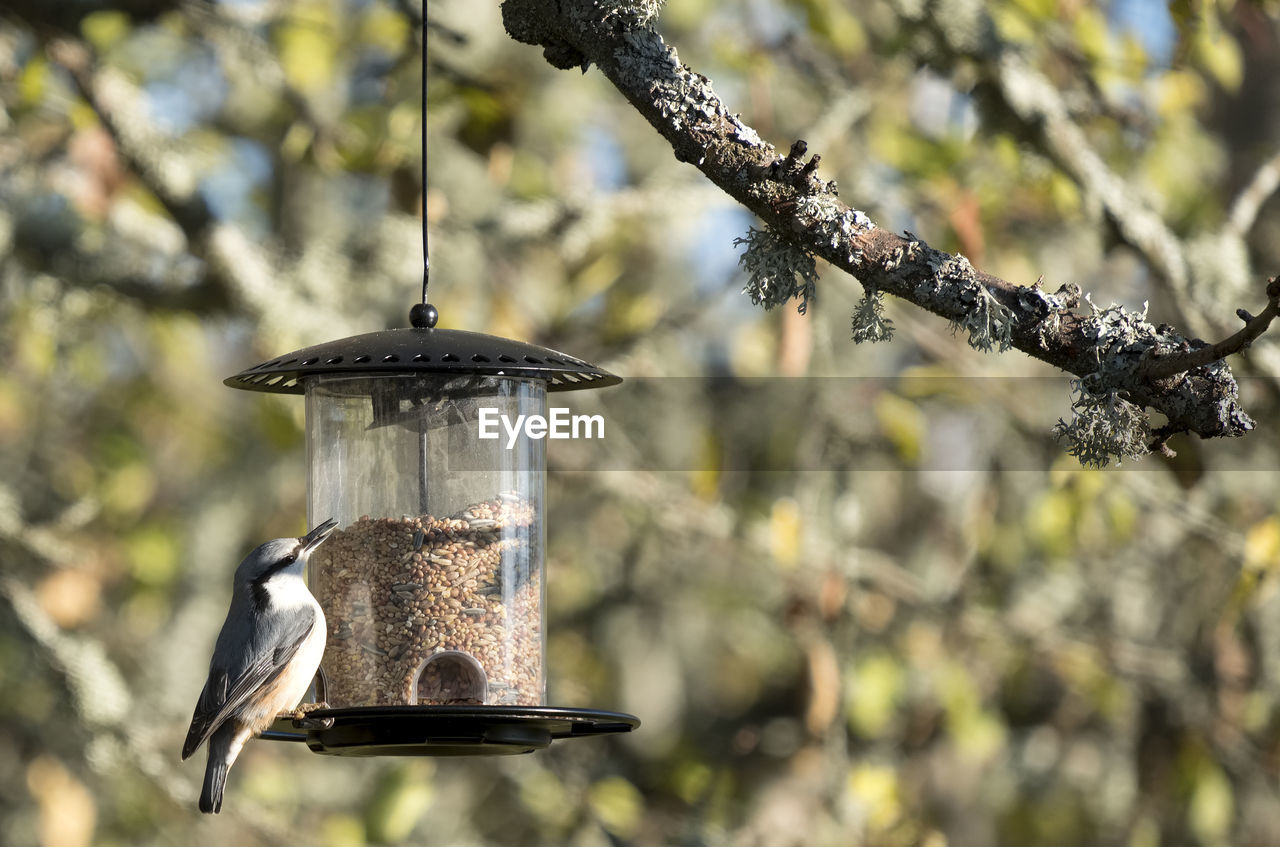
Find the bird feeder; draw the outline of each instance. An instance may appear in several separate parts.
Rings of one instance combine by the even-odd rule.
[[[339,527],[308,562],[307,583],[327,616],[327,645],[312,693],[314,702],[328,704],[292,726],[282,720],[263,737],[305,741],[314,752],[341,755],[464,755],[521,753],[548,746],[552,740],[631,731],[640,722],[632,715],[546,705],[545,441],[522,430],[514,439],[501,423],[547,418],[547,393],[616,385],[620,378],[572,356],[534,345],[478,333],[435,328],[435,308],[421,305],[410,314],[414,327],[369,333],[298,350],[247,369],[225,381],[230,387],[305,396],[309,525],[333,517]]]

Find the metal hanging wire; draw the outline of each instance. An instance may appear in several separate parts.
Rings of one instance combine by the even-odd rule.
[[[428,302],[428,294],[430,265],[428,235],[428,206],[427,184],[428,180],[427,131],[428,61],[428,26],[424,2],[424,9],[421,24],[421,129],[420,133],[421,189],[421,226],[423,266],[421,302],[413,306],[410,312],[410,322],[413,327],[423,329],[434,328],[438,319],[438,310]]]
[[[428,29],[424,12],[421,34],[421,128],[420,136],[421,152],[421,186],[423,262],[422,303],[427,304],[430,265],[428,245],[427,198],[427,112],[428,52],[427,47]]]

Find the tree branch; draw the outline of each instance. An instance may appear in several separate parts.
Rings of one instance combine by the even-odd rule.
[[[49,57],[69,74],[81,96],[86,100],[113,139],[117,152],[130,170],[157,199],[184,234],[189,250],[208,264],[207,280],[225,293],[224,301],[238,305],[266,326],[265,336],[282,333],[332,333],[334,326],[344,326],[351,315],[326,306],[336,298],[318,296],[317,289],[327,280],[330,290],[338,285],[338,279],[324,280],[305,266],[309,251],[283,269],[270,250],[250,240],[240,228],[216,218],[200,192],[197,175],[187,157],[154,127],[140,106],[140,94],[128,80],[110,68],[98,66],[92,51],[84,42],[68,37],[49,42]],[[280,284],[289,275],[304,282],[297,285]],[[315,244],[312,249],[328,249],[326,245]]]
[[[79,93],[94,110],[111,136],[130,169],[139,176],[191,241],[195,241],[214,224],[214,217],[198,190],[196,175],[178,155],[168,150],[166,140],[150,126],[129,83],[117,74],[95,70],[93,54],[83,42],[65,38],[50,42],[48,52],[51,59],[68,72]]]
[[[1190,351],[1148,360],[1143,370],[1148,379],[1156,380],[1163,379],[1194,368],[1211,364],[1245,349],[1268,328],[1273,319],[1280,314],[1280,277],[1272,277],[1267,284],[1268,303],[1262,313],[1254,317],[1241,308],[1236,314],[1245,322],[1245,326],[1235,334],[1217,343]]]
[[[1073,117],[1058,87],[1027,62],[1020,52],[1000,41],[988,9],[982,4],[940,2],[926,7],[901,3],[898,12],[931,35],[928,59],[932,65],[968,62],[979,71],[988,102],[997,101],[1001,119],[1014,124],[1023,137],[1035,139],[1037,147],[1083,190],[1084,195],[1096,202],[1114,224],[1120,238],[1139,253],[1175,293],[1186,293],[1190,277],[1187,259],[1179,239],[1144,198],[1103,160]]]
[[[1244,239],[1265,199],[1280,185],[1280,153],[1264,163],[1231,205],[1223,226],[1216,232],[1201,232],[1190,238],[1179,238],[1140,190],[1111,168],[1090,142],[1059,87],[1026,60],[1024,50],[1001,39],[987,6],[950,0],[930,0],[926,3],[895,2],[900,17],[913,22],[927,38],[916,40],[918,58],[943,72],[954,73],[961,68],[977,72],[979,80],[974,87],[975,98],[998,124],[1011,124],[1020,137],[1027,139],[1080,187],[1090,207],[1100,209],[1121,241],[1137,252],[1154,272],[1153,279],[1172,295],[1164,304],[1174,310],[1187,334],[1208,336],[1224,331],[1227,323],[1215,318],[1219,298],[1243,296],[1256,276],[1249,268],[1249,250]],[[1276,376],[1280,355],[1265,349],[1255,360],[1267,373],[1267,383],[1274,393],[1280,390]]]
[[[1065,286],[1053,294],[1009,282],[974,269],[965,257],[940,252],[908,233],[906,237],[877,228],[865,214],[838,201],[835,184],[818,178],[814,167],[802,164],[803,148],[782,156],[721,102],[707,78],[681,64],[676,54],[649,25],[652,13],[647,4],[603,3],[572,0],[505,0],[502,9],[507,32],[518,41],[541,46],[548,61],[557,68],[597,66],[647,121],[670,143],[677,160],[692,163],[711,181],[766,222],[769,236],[823,259],[855,276],[869,292],[888,292],[969,330],[969,344],[980,349],[1013,347],[1089,381],[1089,391],[1101,390],[1162,412],[1176,430],[1194,432],[1203,437],[1240,436],[1254,425],[1239,404],[1237,384],[1226,366],[1200,366],[1176,378],[1149,379],[1139,366],[1149,358],[1191,347],[1191,342],[1166,326],[1154,327],[1141,315],[1112,307],[1079,314],[1079,291]],[[752,295],[771,306],[801,292],[794,285],[787,291],[759,287]]]
[[[135,22],[150,21],[178,7],[181,0],[84,0],[72,3],[50,3],[43,0],[7,0],[0,14],[9,13],[40,30],[54,30],[67,33],[77,33],[81,24],[86,17],[101,11],[122,12]]]
[[[1277,152],[1259,167],[1247,186],[1237,196],[1229,209],[1227,226],[1235,235],[1242,237],[1252,228],[1263,205],[1280,187],[1280,152]]]

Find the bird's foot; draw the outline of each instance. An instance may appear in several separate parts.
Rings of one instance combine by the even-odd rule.
[[[294,713],[296,719],[302,719],[307,714],[313,711],[328,709],[329,707],[328,702],[322,701],[321,702],[305,703],[300,704]]]
[[[290,712],[281,713],[281,717],[292,720],[296,728],[304,729],[326,729],[332,727],[334,719],[330,717],[322,718],[311,718],[307,716],[312,712],[329,708],[327,702],[322,702],[316,703],[305,703]]]

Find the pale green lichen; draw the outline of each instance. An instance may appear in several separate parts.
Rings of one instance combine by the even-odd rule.
[[[850,264],[859,264],[862,259],[861,252],[852,246],[854,239],[875,229],[875,225],[863,211],[846,207],[831,195],[826,193],[800,196],[796,201],[796,217],[806,225],[811,236],[824,247],[834,251],[843,249]]]
[[[1011,348],[1013,343],[1012,339],[1013,313],[996,299],[986,287],[979,283],[975,283],[960,296],[967,308],[962,318],[950,322],[953,333],[963,329],[968,333],[968,342],[971,347],[982,352],[989,352],[993,349],[1003,352]]]
[[[1144,302],[1142,312],[1130,311],[1115,303],[1100,309],[1087,294],[1085,300],[1091,310],[1082,327],[1085,333],[1095,341],[1094,352],[1101,365],[1127,352],[1140,353],[1158,348],[1162,341],[1177,343],[1182,339],[1161,333],[1147,321],[1148,304]]]
[[[625,75],[644,82],[651,98],[663,118],[676,130],[717,128],[729,125],[734,140],[754,148],[763,148],[764,143],[755,131],[743,123],[737,115],[729,114],[706,77],[692,71],[680,61],[676,50],[665,43],[661,36],[647,25],[627,28],[622,37],[624,45],[615,51],[615,59]]]
[[[1091,309],[1081,325],[1085,336],[1091,340],[1098,367],[1094,372],[1072,382],[1072,418],[1070,423],[1059,420],[1054,429],[1056,436],[1069,442],[1068,453],[1077,457],[1085,467],[1103,468],[1113,459],[1118,463],[1124,459],[1148,454],[1151,437],[1149,421],[1144,409],[1122,396],[1114,387],[1128,383],[1135,369],[1152,351],[1167,345],[1180,345],[1184,340],[1165,327],[1157,328],[1148,322],[1146,303],[1141,312],[1127,310],[1116,304],[1100,309],[1086,296],[1085,301]]]
[[[602,20],[607,22],[614,18],[622,21],[627,28],[646,26],[650,24],[658,15],[665,4],[665,0],[597,0],[597,8],[602,14]]]
[[[1151,437],[1149,420],[1143,409],[1122,396],[1114,387],[1129,382],[1136,368],[1155,350],[1182,347],[1187,341],[1167,327],[1156,327],[1147,321],[1147,303],[1141,312],[1127,310],[1115,303],[1100,309],[1086,294],[1085,301],[1091,309],[1081,325],[1084,335],[1090,339],[1098,366],[1094,372],[1072,382],[1072,419],[1070,423],[1059,420],[1054,429],[1056,436],[1069,442],[1068,453],[1075,456],[1087,467],[1105,467],[1113,458],[1119,463],[1123,458],[1142,456],[1149,452]]]
[[[852,340],[856,343],[874,343],[891,340],[894,333],[893,322],[883,316],[884,305],[882,292],[871,288],[864,288],[863,296],[852,314]]]
[[[1124,458],[1135,458],[1148,454],[1151,435],[1148,421],[1143,409],[1123,398],[1114,390],[1091,391],[1086,385],[1088,378],[1072,380],[1072,420],[1068,423],[1060,419],[1054,427],[1055,436],[1068,442],[1068,454],[1077,457],[1084,467],[1104,468],[1114,459],[1119,465]]]
[[[1034,286],[1027,288],[1020,288],[1016,295],[1020,308],[1033,319],[1038,345],[1042,350],[1047,350],[1051,338],[1061,330],[1063,316],[1071,311],[1069,300],[1072,290],[1071,286],[1065,286],[1056,293],[1051,294],[1041,290],[1039,280]],[[1078,301],[1078,287],[1075,296]]]
[[[734,239],[734,246],[747,245],[738,262],[748,276],[748,282],[742,291],[751,297],[752,303],[770,309],[794,298],[801,299],[797,310],[803,315],[816,291],[817,275],[816,264],[812,256],[766,227],[762,230],[751,227],[746,237]]]

